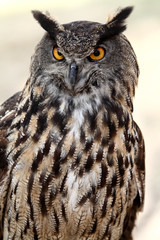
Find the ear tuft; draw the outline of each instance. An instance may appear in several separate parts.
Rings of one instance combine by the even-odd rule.
[[[126,18],[130,15],[133,9],[133,7],[127,7],[125,8],[118,11],[118,12],[107,24],[108,29],[110,29],[113,33],[118,34],[122,32],[126,29],[126,25],[125,22]]]
[[[127,7],[123,9],[120,9],[117,14],[113,17],[104,25],[103,24],[104,28],[104,33],[101,35],[100,40],[100,41],[104,41],[103,40],[113,36],[116,35],[120,34],[121,33],[125,30],[126,30],[126,25],[125,21],[128,16],[129,16],[133,9],[133,7]]]
[[[52,38],[55,38],[56,34],[61,30],[62,30],[60,25],[54,20],[50,18],[49,14],[46,15],[39,11],[35,10],[33,11],[32,12],[32,13],[35,19],[38,21],[42,28],[48,32]]]

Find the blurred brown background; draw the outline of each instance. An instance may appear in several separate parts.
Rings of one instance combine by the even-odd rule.
[[[160,240],[160,157],[160,65],[160,0],[82,0],[78,1],[72,0],[29,0],[25,1],[17,0],[0,0],[0,104],[15,92],[22,89],[26,80],[29,76],[29,72],[30,58],[34,51],[35,46],[41,38],[44,32],[42,28],[38,25],[31,15],[30,11],[36,9],[45,11],[48,10],[59,22],[64,23],[76,20],[89,20],[102,22],[106,22],[107,16],[119,7],[123,7],[131,5],[135,6],[134,11],[128,20],[128,28],[125,34],[130,41],[137,55],[141,71],[138,88],[136,92],[136,97],[134,103],[134,118],[142,130],[144,135],[146,146],[146,197],[144,211],[138,218],[137,225],[134,232],[135,240],[152,240]]]

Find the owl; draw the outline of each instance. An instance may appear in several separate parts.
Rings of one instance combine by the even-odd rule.
[[[1,105],[0,110],[0,239],[7,240],[119,240],[131,240],[137,214],[142,209],[144,201],[144,181],[145,177],[144,156],[144,141],[141,131],[133,119],[133,98],[135,94],[135,88],[138,82],[139,70],[136,57],[131,45],[123,33],[126,28],[125,21],[134,7],[127,7],[120,10],[104,24],[86,21],[77,21],[62,25],[53,20],[50,16],[39,11],[33,11],[33,16],[45,31],[45,35],[37,46],[31,60],[30,75],[22,91],[17,93]]]

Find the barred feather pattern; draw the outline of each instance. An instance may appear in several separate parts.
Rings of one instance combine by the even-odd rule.
[[[144,178],[144,166],[141,166],[141,174],[136,176],[136,168],[139,168],[138,158],[143,152],[143,140],[139,129],[132,119],[131,112],[117,102],[112,101],[103,96],[98,100],[91,98],[82,100],[78,108],[77,100],[66,101],[65,96],[58,96],[52,100],[43,98],[41,86],[37,86],[31,91],[30,81],[28,81],[19,103],[17,115],[13,121],[8,134],[9,145],[7,151],[11,179],[8,190],[8,197],[4,220],[4,239],[96,239],[120,239],[122,234],[125,220],[127,213],[133,207],[134,201],[138,195],[138,201],[142,202],[144,194],[141,190]]]

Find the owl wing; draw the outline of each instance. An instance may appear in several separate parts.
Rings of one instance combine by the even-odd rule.
[[[134,227],[137,214],[137,212],[141,211],[143,207],[144,203],[145,187],[145,146],[143,136],[140,129],[136,123],[134,121],[133,123],[135,138],[135,149],[134,168],[133,167],[136,180],[137,186],[137,195],[135,199],[134,198],[133,206],[129,209],[128,210],[126,218],[125,217],[123,232],[122,236],[120,240],[131,240],[133,239],[131,235],[133,227]]]
[[[141,211],[142,208],[144,203],[145,187],[145,146],[143,136],[140,129],[136,123],[134,121],[134,126],[136,137],[136,147],[134,164],[135,170],[136,179],[138,190],[138,192],[140,200],[139,205]]]
[[[6,156],[7,139],[6,137],[7,131],[10,126],[13,119],[15,115],[16,111],[17,104],[20,97],[21,92],[19,92],[17,93],[7,100],[0,106],[0,240],[2,236],[2,221],[4,208],[8,185],[9,181],[8,170],[8,164]]]

